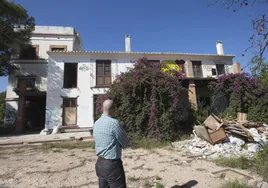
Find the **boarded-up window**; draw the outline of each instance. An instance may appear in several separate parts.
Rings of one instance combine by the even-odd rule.
[[[76,125],[77,123],[77,99],[75,98],[63,98],[63,125]]]
[[[77,63],[65,63],[64,66],[64,82],[63,87],[66,88],[76,88],[77,86]]]
[[[224,64],[216,64],[216,70],[217,68],[218,75],[225,74],[225,68]]]
[[[111,61],[109,60],[97,60],[96,63],[96,85],[99,87],[109,87],[111,83]]]
[[[202,75],[202,66],[201,61],[192,61],[193,73],[194,77],[202,77],[203,73]]]

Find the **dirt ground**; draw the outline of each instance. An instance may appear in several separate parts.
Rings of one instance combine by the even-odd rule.
[[[4,187],[29,188],[33,187],[74,188],[82,188],[87,187],[94,188],[98,188],[97,179],[94,167],[96,159],[94,150],[88,148],[84,149],[46,149],[31,147],[22,147],[18,148],[0,148],[0,164],[1,168],[0,175],[0,188]],[[171,147],[167,147],[162,149],[145,150],[141,149],[127,149],[123,151],[123,159],[126,175],[128,187],[133,188],[146,187],[156,187],[157,182],[165,187],[170,187],[177,188],[182,187],[186,188],[190,187],[203,188],[218,188],[225,180],[211,176],[211,172],[223,169],[217,166],[212,162],[204,160],[198,160],[192,157],[188,157],[182,152]]]

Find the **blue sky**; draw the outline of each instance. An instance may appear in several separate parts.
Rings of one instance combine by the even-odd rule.
[[[131,45],[132,51],[155,51],[197,53],[216,53],[216,49],[215,45],[217,40],[222,40],[225,54],[232,54],[236,55],[233,61],[240,61],[244,67],[252,56],[252,53],[247,53],[244,57],[241,55],[249,45],[248,40],[252,32],[252,25],[250,19],[265,9],[264,5],[256,5],[253,7],[247,7],[236,12],[224,9],[220,5],[208,6],[214,0],[113,0],[78,0],[74,1],[62,0],[15,0],[15,2],[20,4],[27,9],[29,14],[35,17],[37,26],[38,25],[73,26],[81,35],[85,50],[113,50],[124,51],[124,34],[131,34]],[[0,76],[0,91],[5,91],[7,83],[7,78]]]

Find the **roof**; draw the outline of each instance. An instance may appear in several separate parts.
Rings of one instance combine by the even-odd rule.
[[[32,34],[33,35],[75,35],[75,29],[73,27],[57,26],[44,26],[36,25],[34,30]]]
[[[216,54],[208,54],[192,53],[188,53],[170,52],[133,52],[115,51],[53,51],[54,52],[50,51],[46,52],[49,54],[54,54],[58,53],[65,54],[123,54],[140,55],[183,55],[204,56],[222,57],[235,57],[235,55],[231,54],[220,55]]]

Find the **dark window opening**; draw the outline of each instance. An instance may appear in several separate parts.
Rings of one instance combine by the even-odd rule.
[[[77,98],[63,98],[63,125],[76,125],[77,123]]]
[[[22,59],[37,59],[38,55],[38,50],[36,46],[26,45],[21,45],[20,50],[19,58]]]
[[[65,63],[64,66],[64,82],[63,87],[66,88],[76,88],[77,86],[77,65],[79,64],[75,63]]]
[[[50,51],[53,51],[51,52],[56,51],[66,51],[67,50],[67,46],[65,45],[50,45]]]
[[[76,107],[77,106],[76,101],[77,103],[77,99],[75,98],[63,98],[63,107]]]
[[[181,72],[184,73],[185,73],[185,66],[184,68],[185,61],[183,60],[177,60],[175,61],[181,68]]]
[[[111,82],[111,60],[97,60],[96,63],[96,85],[100,87],[110,86]]]
[[[216,68],[212,68],[212,75],[214,76],[218,75],[217,74]]]
[[[218,75],[225,74],[225,68],[224,64],[216,64],[216,70],[217,68]]]
[[[35,85],[35,78],[18,78],[17,84],[17,88],[23,87],[24,83],[25,85],[25,87],[28,88],[33,88]]]
[[[56,48],[51,48],[51,51],[54,51],[52,52],[57,51],[65,51],[65,48],[58,48],[54,47]]]
[[[202,77],[203,73],[202,75],[202,66],[201,61],[192,61],[193,73],[194,77]]]

